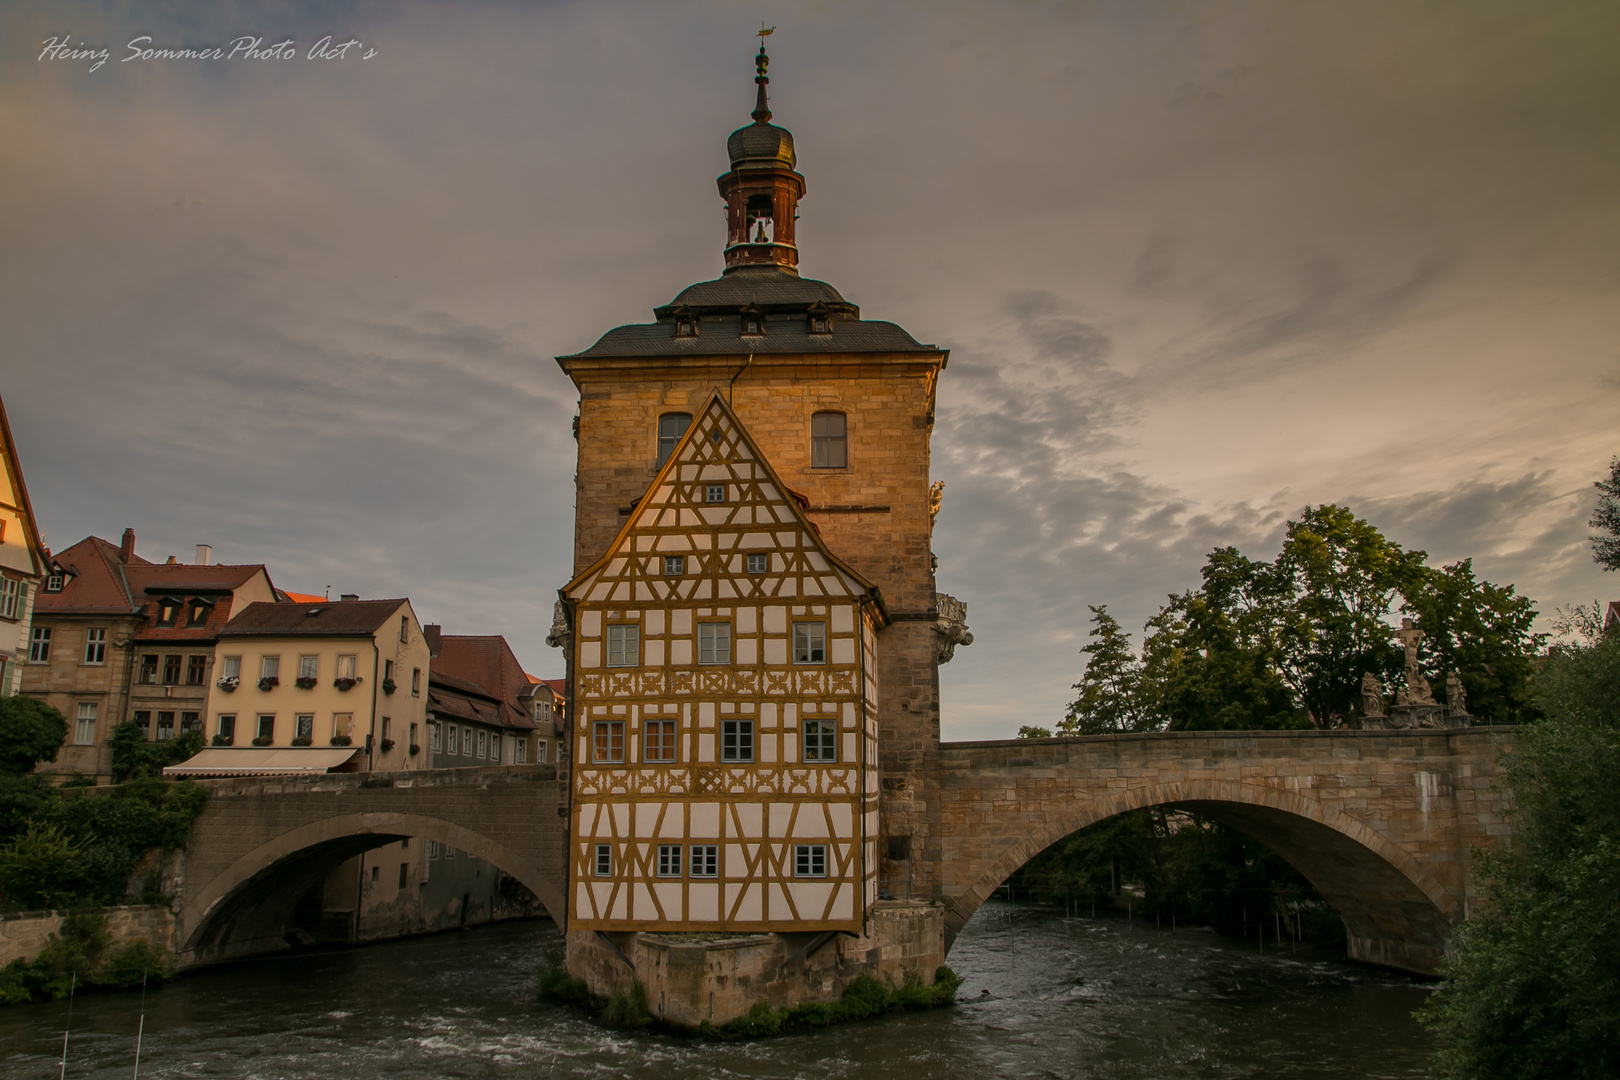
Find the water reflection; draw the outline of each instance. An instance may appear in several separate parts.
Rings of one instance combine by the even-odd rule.
[[[234,1078],[643,1077],[671,1080],[716,1077],[936,1077],[941,1075],[1121,1078],[1354,1076],[1421,1078],[1430,1041],[1409,1017],[1428,991],[1423,983],[1307,953],[1261,954],[1248,944],[1197,931],[1157,931],[1117,919],[1064,919],[1062,912],[992,901],[980,910],[959,939],[949,961],[965,977],[962,1005],[749,1043],[716,1044],[683,1037],[605,1032],[566,1008],[532,1001],[535,965],[559,937],[549,922],[509,924],[344,952],[250,962],[191,975],[149,995],[141,1076]],[[76,1077],[130,1077],[139,1007],[138,994],[79,997],[66,1074]],[[65,1002],[0,1008],[0,1078],[56,1076]]]

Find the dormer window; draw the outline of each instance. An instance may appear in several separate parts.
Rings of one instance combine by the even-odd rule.
[[[158,616],[155,624],[160,627],[172,627],[176,625],[180,612],[185,605],[179,598],[165,597],[158,601]]]
[[[205,622],[213,605],[207,600],[200,597],[190,599],[188,619],[190,626],[200,626]]]
[[[765,324],[764,313],[756,304],[750,304],[743,308],[741,318],[741,336],[763,336]]]
[[[699,318],[696,313],[686,309],[677,309],[674,314],[675,320],[675,336],[679,338],[684,337],[689,338],[699,336]]]
[[[808,333],[815,335],[831,334],[832,326],[831,315],[825,304],[817,302],[808,309]]]
[[[66,573],[56,568],[47,576],[43,590],[50,593],[60,593],[65,586]]]

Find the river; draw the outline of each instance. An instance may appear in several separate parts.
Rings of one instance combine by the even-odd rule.
[[[190,974],[146,996],[141,1078],[344,1078],[630,1077],[681,1080],[716,1077],[1063,1078],[1299,1077],[1414,1078],[1423,1076],[1431,1041],[1409,1016],[1427,994],[1426,983],[1304,952],[1293,954],[1199,931],[1170,932],[1112,917],[1065,919],[1063,912],[991,900],[976,914],[956,943],[949,962],[965,978],[959,1005],[750,1042],[714,1043],[687,1037],[602,1030],[568,1007],[535,1001],[535,968],[561,937],[548,921],[526,921],[344,951],[265,959]],[[131,1077],[141,1004],[137,992],[80,996],[75,1002],[66,1073],[69,1077]],[[0,1007],[0,1078],[56,1078],[67,1002]]]

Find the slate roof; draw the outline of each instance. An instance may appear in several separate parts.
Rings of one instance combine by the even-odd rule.
[[[39,615],[76,614],[137,614],[145,600],[144,594],[136,601],[125,572],[126,568],[119,558],[120,546],[91,535],[52,557],[51,562],[62,567],[70,574],[60,592],[37,591],[34,611]],[[151,565],[136,555],[130,567]]]
[[[822,303],[847,309],[850,315],[859,316],[859,308],[845,300],[835,288],[826,282],[800,277],[796,272],[774,267],[742,267],[731,271],[714,280],[696,283],[683,290],[667,305],[655,310],[655,315],[661,318],[678,307],[688,307],[702,312],[709,308],[735,311],[752,302],[769,311],[790,306],[803,312],[813,304]]]
[[[340,636],[355,637],[372,635],[409,602],[406,598],[378,600],[337,601],[314,604],[259,602],[248,605],[220,631],[220,637],[257,636]]]

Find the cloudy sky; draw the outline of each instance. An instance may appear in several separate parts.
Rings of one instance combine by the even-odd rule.
[[[801,270],[953,355],[941,385],[932,470],[948,487],[936,534],[940,587],[967,601],[976,642],[942,670],[946,738],[993,738],[1057,719],[1079,672],[1089,604],[1106,603],[1133,631],[1223,543],[1269,558],[1285,521],[1306,504],[1342,501],[1402,542],[1517,585],[1544,610],[1620,593],[1590,560],[1585,519],[1620,432],[1620,8],[1612,3],[1028,3],[123,4],[22,1],[0,7],[0,381],[37,511],[54,548],[132,526],[148,559],[211,543],[219,560],[267,563],[281,588],[411,597],[421,617],[462,633],[503,632],[535,674],[562,672],[543,635],[570,561],[575,392],[554,361],[718,272],[725,227],[713,179],[725,169],[724,138],[752,108],[752,30],[770,24],[775,120],[794,131],[809,192],[800,210]],[[294,59],[128,60],[128,45],[225,47],[244,35],[294,43]],[[339,59],[306,59],[324,36],[362,42]],[[51,37],[108,60],[38,58]]]

